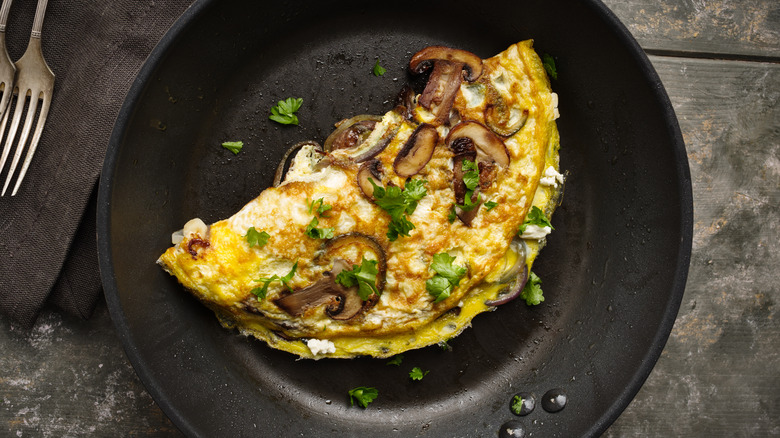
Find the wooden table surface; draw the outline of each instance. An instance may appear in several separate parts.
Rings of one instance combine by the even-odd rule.
[[[636,398],[606,433],[606,437],[755,437],[780,436],[780,319],[778,314],[780,265],[780,4],[776,0],[605,0],[648,53],[674,105],[687,148],[693,182],[694,208],[693,252],[687,286],[676,324],[658,363]],[[177,436],[181,435],[147,393],[128,362],[104,304],[100,303],[90,321],[67,318],[52,310],[45,310],[32,330],[20,329],[0,317],[0,436]]]

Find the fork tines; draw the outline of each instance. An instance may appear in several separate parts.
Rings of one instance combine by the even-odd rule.
[[[4,133],[13,106],[13,113],[0,160],[0,176],[12,148],[14,152],[0,196],[5,194],[13,178],[24,150],[27,151],[24,160],[16,178],[11,195],[16,194],[29,166],[39,142],[50,106],[55,76],[43,57],[41,46],[41,29],[48,0],[39,0],[29,43],[26,52],[15,64],[16,76],[14,87],[5,84],[4,94],[13,92],[17,97],[15,104],[9,103],[0,122],[0,135]],[[16,133],[23,118],[25,123],[17,140]],[[31,140],[29,137],[33,124],[35,128]]]

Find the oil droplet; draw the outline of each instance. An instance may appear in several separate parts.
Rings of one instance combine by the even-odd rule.
[[[560,388],[554,388],[545,393],[541,400],[541,404],[544,410],[548,412],[553,413],[561,411],[566,406],[567,400],[567,396],[564,391]]]
[[[510,420],[502,425],[499,431],[499,438],[521,438],[525,437],[525,429],[521,422],[514,420]]]

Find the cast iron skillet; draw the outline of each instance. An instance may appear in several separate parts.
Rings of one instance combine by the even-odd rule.
[[[98,226],[101,273],[110,311],[130,360],[155,400],[182,431],[191,436],[496,436],[502,424],[515,418],[537,437],[596,436],[605,430],[628,404],[654,366],[673,324],[685,286],[692,237],[692,197],[686,153],[673,110],[660,82],[641,49],[612,14],[598,1],[542,1],[358,2],[342,1],[278,2],[202,0],[187,11],[154,50],[132,86],[113,131],[100,184]],[[403,84],[414,81],[405,69],[410,55],[428,45],[440,44],[466,49],[486,58],[528,37],[535,39],[536,50],[556,56],[559,78],[551,83],[560,96],[562,168],[570,173],[563,204],[552,219],[556,230],[534,269],[544,281],[545,303],[531,309],[518,300],[475,318],[472,327],[450,342],[451,351],[435,347],[406,353],[402,366],[387,366],[384,360],[301,360],[219,326],[213,314],[195,300],[153,262],[170,245],[170,233],[195,216],[210,222],[229,216],[271,184],[276,165],[286,147],[308,138],[323,141],[338,119],[362,113],[384,114]],[[515,417],[508,409],[513,395],[523,390],[540,396],[550,388],[564,388],[570,400],[563,411],[553,414],[538,408],[528,417]],[[277,99],[303,97],[299,127],[279,126],[266,118]],[[356,386],[375,386],[379,398],[365,410],[348,405],[347,390]],[[237,156],[219,146],[226,140],[243,140],[245,147]],[[407,374],[414,365],[431,372],[420,382],[411,381]],[[377,56],[388,72],[382,78],[370,74]]]

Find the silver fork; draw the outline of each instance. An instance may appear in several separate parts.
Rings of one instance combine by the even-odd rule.
[[[10,183],[28,139],[38,107],[40,101],[40,111],[32,139],[29,144],[25,158],[13,189],[11,196],[15,195],[26,173],[36,149],[46,120],[52,98],[55,76],[43,57],[41,45],[41,31],[48,0],[38,0],[36,12],[28,47],[23,55],[16,63],[17,74],[14,89],[17,96],[17,101],[12,120],[4,148],[10,150],[15,139],[24,108],[28,107],[23,128],[0,196],[4,195]],[[29,97],[29,105],[25,104]],[[6,111],[5,119],[10,111]]]
[[[0,119],[3,119],[2,127],[0,127],[0,134],[4,131],[6,118],[5,114],[13,92],[13,86],[16,69],[8,53],[6,46],[6,37],[5,33],[7,21],[12,2],[12,0],[4,0],[0,9],[0,89],[3,93],[0,103]],[[6,157],[4,154],[0,160],[0,169],[2,169]]]

